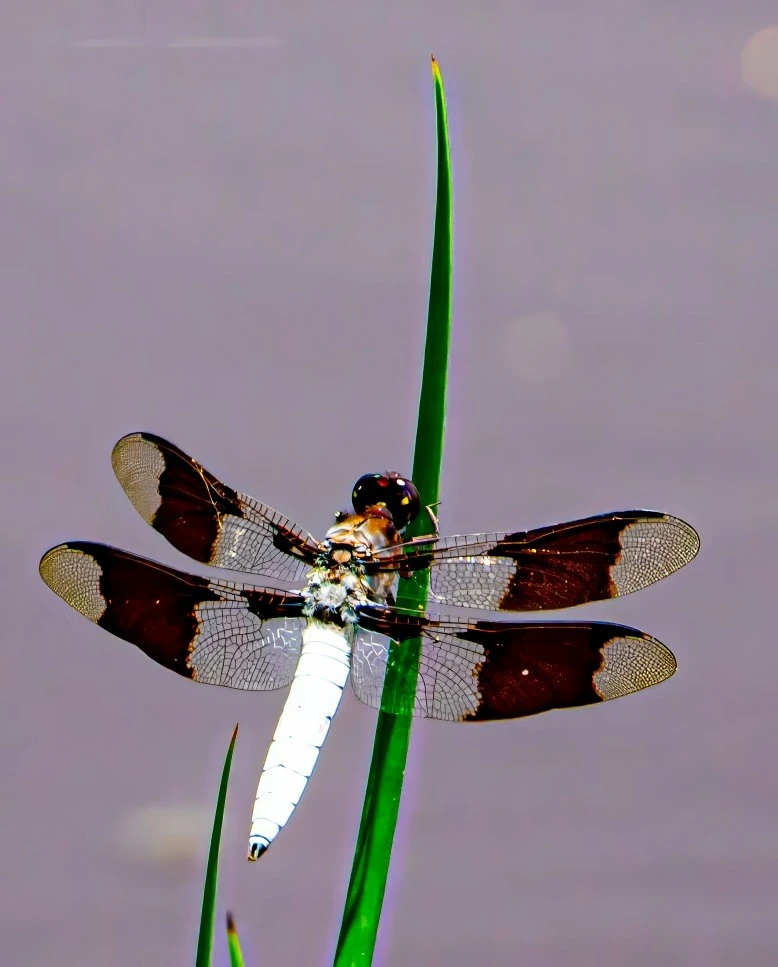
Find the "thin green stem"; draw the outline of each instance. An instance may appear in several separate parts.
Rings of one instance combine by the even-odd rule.
[[[218,864],[220,843],[228,784],[234,748],[239,728],[236,724],[226,755],[222,773],[212,831],[205,879],[196,960],[196,967],[210,967],[212,954],[218,874]]]
[[[389,868],[407,758],[420,655],[419,638],[390,648],[363,809],[335,959],[335,967],[354,967],[372,962]],[[438,65],[433,57],[432,64],[435,95],[437,138],[437,194],[426,341],[413,466],[413,479],[424,505],[431,506],[438,502],[445,426],[445,409],[451,314],[452,274],[452,188],[444,90]],[[411,579],[400,581],[396,607],[418,612],[425,610],[430,574],[424,570]],[[408,537],[429,533],[429,522],[423,514],[407,530]]]
[[[241,950],[238,934],[232,914],[228,911],[226,920],[227,926],[227,931],[228,947],[231,967],[244,967],[244,963]]]

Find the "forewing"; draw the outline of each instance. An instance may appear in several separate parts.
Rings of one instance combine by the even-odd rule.
[[[405,555],[402,565],[410,569],[430,566],[430,603],[504,611],[553,610],[633,593],[669,575],[694,559],[700,545],[696,531],[684,521],[660,512],[637,510],[611,513],[523,532],[452,537]]]
[[[673,654],[661,642],[631,627],[609,623],[508,623],[485,621],[462,623],[452,619],[401,615],[389,608],[370,606],[362,611],[353,651],[351,682],[357,697],[368,705],[380,708],[390,638],[403,642],[421,635],[422,647],[414,714],[448,721],[473,721],[518,718],[554,709],[587,705],[621,697],[662,682],[672,675],[677,667]],[[401,711],[398,704],[388,710]]]
[[[141,516],[179,550],[193,559],[206,564],[251,573],[259,573],[284,582],[299,581],[318,552],[308,536],[287,519],[270,508],[227,486],[174,444],[150,433],[132,433],[119,440],[112,453],[113,469],[123,489]]]
[[[78,612],[117,636],[137,646],[158,663],[194,681],[248,690],[263,690],[283,687],[291,682],[299,655],[305,619],[301,617],[303,601],[298,595],[190,575],[106,545],[84,542],[73,542],[57,546],[43,555],[39,570],[46,584]]]

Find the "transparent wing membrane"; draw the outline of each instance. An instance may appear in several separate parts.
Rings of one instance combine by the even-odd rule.
[[[186,574],[116,548],[85,542],[75,542],[55,547],[44,556],[40,565],[41,576],[51,589],[76,610],[111,633],[135,645],[161,665],[198,682],[248,690],[278,689],[291,682],[300,650],[305,619],[301,616],[302,600],[298,595]]]
[[[133,433],[119,440],[112,453],[113,469],[123,489],[141,516],[181,552],[202,563],[250,573],[260,573],[281,582],[299,582],[317,553],[317,547],[306,534],[290,521],[270,508],[230,488],[172,443],[150,433]]]
[[[662,682],[675,673],[675,657],[661,642],[635,629],[611,623],[509,623],[485,621],[463,622],[446,618],[401,615],[389,608],[369,607],[362,612],[352,655],[352,686],[358,698],[372,707],[380,707],[391,638],[402,642],[421,636],[422,648],[414,714],[430,718],[453,721],[469,721],[523,717],[556,708],[586,705],[621,697]]]
[[[383,566],[412,570],[430,566],[430,601],[435,604],[503,611],[553,610],[632,593],[666,577],[692,560],[699,550],[699,538],[695,530],[681,519],[657,512],[640,510],[611,513],[524,532],[485,534],[449,537],[386,562]]]

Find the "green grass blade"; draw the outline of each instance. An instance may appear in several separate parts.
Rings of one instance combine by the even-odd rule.
[[[418,639],[390,649],[363,809],[335,959],[335,967],[353,967],[371,964],[386,885],[408,750],[421,645]],[[438,502],[445,424],[445,405],[450,331],[452,280],[452,188],[444,90],[437,62],[433,59],[437,138],[437,193],[427,330],[412,478],[421,495],[423,507]],[[430,575],[426,570],[410,580],[401,581],[396,606],[415,611],[425,610]],[[407,536],[420,536],[431,531],[429,518],[423,513],[407,530]],[[402,709],[404,714],[392,714],[387,708]]]
[[[218,872],[218,863],[220,842],[226,798],[233,753],[239,727],[236,724],[227,752],[223,768],[211,837],[204,887],[196,960],[196,967],[210,967],[213,943]]]
[[[232,914],[228,910],[227,915],[227,934],[230,963],[231,967],[244,967],[241,949],[237,932]]]

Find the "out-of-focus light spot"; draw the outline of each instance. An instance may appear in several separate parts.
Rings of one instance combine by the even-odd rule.
[[[537,313],[522,317],[507,325],[499,342],[499,350],[502,361],[521,382],[530,385],[539,385],[556,378],[567,369],[570,355],[569,336],[562,322],[556,315],[549,313]]]
[[[123,856],[130,860],[165,866],[182,866],[202,860],[207,853],[213,817],[207,808],[193,805],[160,804],[137,809],[126,815],[119,825],[116,845]]]
[[[742,78],[745,85],[764,97],[778,100],[778,24],[765,28],[752,35],[744,46],[741,57]]]

